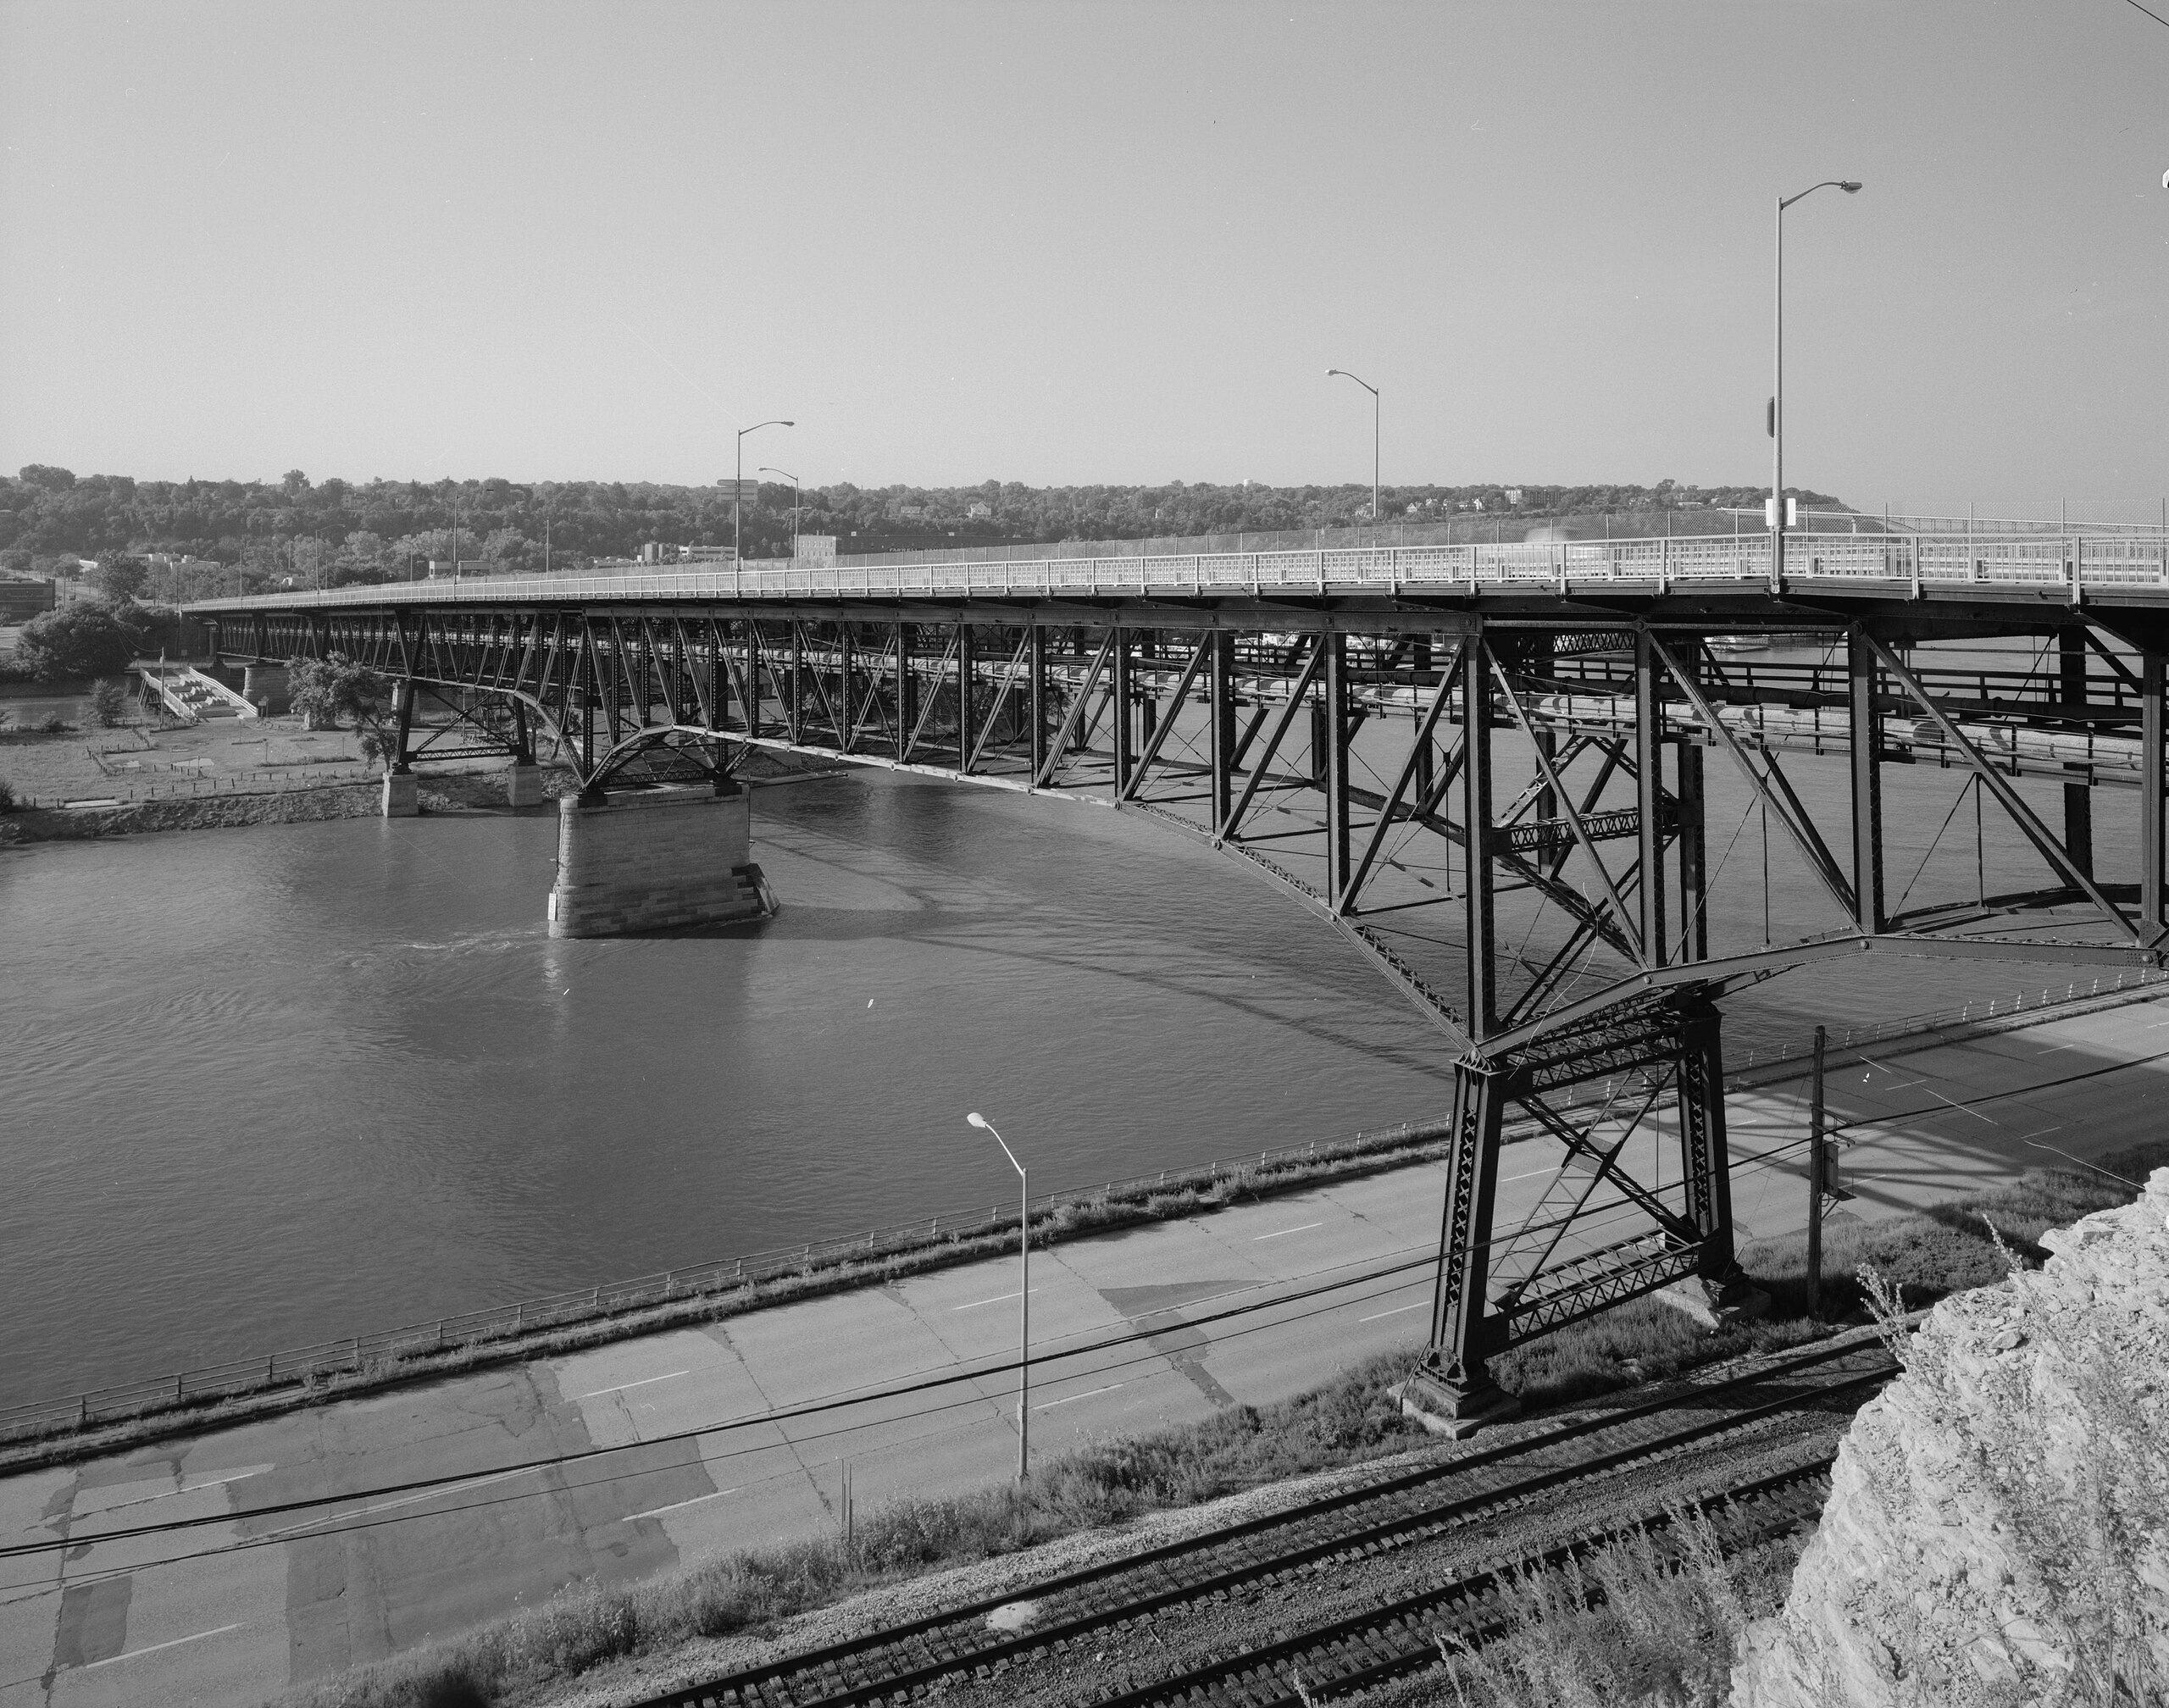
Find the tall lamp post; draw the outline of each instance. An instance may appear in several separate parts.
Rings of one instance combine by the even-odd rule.
[[[792,509],[792,541],[794,562],[796,557],[798,545],[800,506],[800,478],[788,472],[763,464],[756,473],[774,473],[791,481],[794,490],[794,501]]]
[[[1372,518],[1374,529],[1379,526],[1381,519],[1379,511],[1379,393],[1378,389],[1347,370],[1329,368],[1327,377],[1347,377],[1370,392],[1373,398],[1374,417],[1373,500],[1372,508]]]
[[[1824,180],[1790,197],[1778,198],[1775,204],[1775,228],[1773,311],[1773,389],[1768,427],[1773,444],[1772,484],[1767,522],[1772,535],[1771,586],[1774,591],[1779,587],[1783,572],[1785,525],[1783,476],[1783,346],[1782,342],[1783,271],[1783,214],[1786,208],[1822,187],[1839,187],[1850,196],[1863,187],[1860,180]]]
[[[795,426],[795,421],[776,419],[758,423],[736,430],[737,452],[734,485],[734,541],[733,560],[735,570],[741,560],[741,513],[742,507],[742,441],[748,434],[769,425]]]
[[[966,1117],[970,1125],[992,1134],[1020,1176],[1020,1312],[1018,1370],[1018,1420],[1019,1439],[1017,1480],[1021,1488],[1028,1479],[1029,1366],[1029,1173],[996,1128],[980,1114],[974,1111]]]

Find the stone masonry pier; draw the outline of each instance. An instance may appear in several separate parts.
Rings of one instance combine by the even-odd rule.
[[[726,923],[763,917],[772,911],[758,868],[750,861],[750,796],[744,790],[720,797],[703,789],[662,789],[613,795],[600,804],[567,797],[559,802],[558,872],[549,901],[549,929],[552,937],[591,937]]]

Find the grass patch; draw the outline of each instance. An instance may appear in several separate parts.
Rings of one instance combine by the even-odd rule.
[[[1809,1298],[1805,1234],[1743,1245],[1739,1257],[1751,1282],[1772,1296],[1769,1316],[1711,1334],[1670,1306],[1645,1297],[1492,1360],[1494,1378],[1531,1409],[1570,1403],[1741,1354],[1777,1352],[1824,1334],[1833,1324],[1866,1324],[1871,1315],[1856,1272],[1867,1264],[1901,1287],[1907,1308],[1923,1308],[1951,1294],[2003,1279],[2005,1262],[1982,1217],[1985,1213],[2016,1256],[2037,1268],[2049,1255],[2036,1243],[2043,1232],[2130,1201],[2152,1169],[2169,1164],[2169,1140],[2149,1143],[2104,1158],[2095,1173],[2073,1168],[2029,1170],[2016,1183],[1868,1225],[1847,1218],[1826,1223],[1821,1289],[1816,1300]]]
[[[1270,1407],[1235,1406],[1201,1422],[1097,1444],[1041,1463],[1029,1494],[1006,1484],[955,1498],[896,1500],[859,1523],[848,1545],[840,1537],[729,1554],[628,1587],[577,1586],[531,1612],[288,1694],[293,1708],[484,1708],[532,1696],[555,1681],[630,1655],[664,1652],[696,1639],[761,1628],[875,1587],[1290,1478],[1389,1456],[1431,1440],[1386,1392],[1406,1374],[1406,1358],[1378,1358],[1317,1390]]]
[[[1619,1539],[1556,1574],[1537,1568],[1508,1575],[1501,1611],[1508,1628],[1476,1652],[1443,1644],[1442,1666],[1423,1676],[1365,1694],[1366,1708],[1719,1708],[1729,1700],[1734,1646],[1752,1622],[1783,1603],[1803,1539],[1793,1539],[1728,1556],[1714,1527],[1697,1511],[1676,1516],[1662,1547],[1641,1532]]]

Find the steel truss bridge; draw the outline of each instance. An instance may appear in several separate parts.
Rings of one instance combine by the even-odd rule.
[[[397,679],[397,769],[444,750],[417,746],[420,696],[453,709],[427,740],[531,760],[541,739],[575,769],[591,804],[624,790],[704,778],[723,790],[751,749],[818,756],[1140,811],[1240,860],[1342,934],[1432,1021],[1458,1061],[1439,1274],[1421,1389],[1436,1410],[1467,1420],[1498,1404],[1486,1362],[1507,1349],[1629,1298],[1684,1282],[1720,1295],[1736,1280],[1717,1003],[1729,990],[1803,962],[1863,953],[2159,964],[2164,947],[2164,675],[2169,655],[2169,535],[1843,533],[1691,539],[1280,552],[748,566],[628,575],[438,581],[211,602],[191,607],[224,654],[269,662],[341,653]],[[1543,1202],[1511,1228],[1494,1217],[1501,1138],[1509,1123],[1556,1143],[1559,1167]],[[1887,789],[1951,801],[1925,852],[1886,832]],[[1750,818],[1761,826],[1761,933],[1739,929],[1755,880],[1737,846]],[[2104,837],[2118,856],[2096,864],[2094,801],[2108,785],[2137,824]],[[1821,647],[1808,662],[1774,662],[1742,650],[1773,634]]]

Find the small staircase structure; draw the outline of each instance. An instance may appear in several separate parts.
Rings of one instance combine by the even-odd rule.
[[[142,683],[145,700],[194,724],[208,718],[233,718],[254,721],[259,712],[241,695],[195,667],[161,663],[138,663],[134,669]]]

